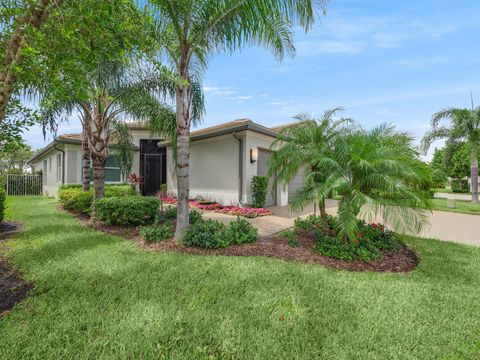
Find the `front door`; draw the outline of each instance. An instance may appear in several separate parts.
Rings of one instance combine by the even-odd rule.
[[[140,140],[140,165],[141,187],[141,194],[147,196],[155,195],[160,190],[160,185],[166,182],[166,147],[164,146],[159,147],[158,144],[159,140],[152,140]]]

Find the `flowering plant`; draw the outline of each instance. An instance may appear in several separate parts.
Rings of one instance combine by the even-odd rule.
[[[128,175],[128,181],[134,189],[140,183],[141,179],[141,177],[135,173],[132,173]]]
[[[190,202],[189,203],[192,208],[196,208],[202,210],[208,210],[212,211],[221,209],[224,207],[223,206],[217,203],[211,203],[203,204],[200,202],[196,200],[190,200]]]
[[[265,216],[270,215],[272,214],[270,210],[263,208],[243,208],[235,206],[226,206],[221,209],[217,210],[216,211],[216,212],[230,215],[237,215],[242,216],[248,218],[254,218],[260,216]]]
[[[160,199],[163,203],[170,204],[175,204],[177,203],[177,199],[176,198],[168,197],[161,197]]]

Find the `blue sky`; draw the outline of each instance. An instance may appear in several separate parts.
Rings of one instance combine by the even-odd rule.
[[[309,33],[297,32],[296,40],[297,56],[278,63],[267,49],[249,48],[231,55],[221,55],[213,58],[205,75],[204,82],[207,104],[207,113],[202,127],[216,124],[239,118],[249,118],[268,127],[292,121],[291,117],[300,111],[318,115],[327,109],[339,106],[346,108],[344,115],[353,118],[367,128],[383,122],[395,123],[399,129],[409,131],[420,139],[428,128],[431,115],[446,106],[465,107],[470,105],[470,89],[476,102],[480,105],[480,81],[479,76],[480,56],[478,19],[480,15],[480,2],[468,0],[432,0],[404,1],[382,0],[333,0],[329,2],[327,15],[319,17],[314,27]],[[23,136],[34,149],[41,147],[51,140],[51,136],[44,141],[39,128],[33,128]],[[59,133],[80,132],[80,125],[76,116],[59,126]]]

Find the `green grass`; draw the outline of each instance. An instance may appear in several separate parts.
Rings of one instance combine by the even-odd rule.
[[[151,359],[166,358],[189,359],[221,358],[252,359],[460,359],[474,359],[480,357],[480,248],[430,240],[406,238],[407,242],[418,251],[422,260],[417,270],[409,274],[354,273],[260,257],[226,257],[147,252],[120,238],[103,234],[82,226],[67,214],[57,211],[50,198],[8,198],[8,218],[25,222],[26,231],[12,239],[4,251],[36,286],[31,297],[17,306],[10,315],[0,320],[0,359]]]
[[[469,214],[480,214],[480,203],[472,203],[471,201],[461,200],[456,200],[456,208],[447,208],[447,199],[432,199],[433,209],[434,210],[462,213]]]

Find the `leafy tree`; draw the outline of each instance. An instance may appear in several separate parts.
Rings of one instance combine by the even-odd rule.
[[[451,108],[443,110],[433,115],[431,123],[433,129],[426,133],[422,141],[423,150],[427,151],[433,141],[440,139],[447,139],[448,142],[453,142],[464,141],[468,143],[470,147],[470,172],[472,191],[472,202],[478,202],[478,152],[480,144],[480,107],[474,108],[470,109],[465,109]],[[450,120],[450,127],[440,125],[442,120]]]
[[[305,114],[299,114],[294,117],[299,121],[294,125],[284,129],[271,146],[272,154],[269,160],[269,176],[275,176],[277,181],[285,187],[289,184],[298,173],[303,171],[304,177],[304,184],[297,192],[291,203],[292,209],[302,209],[306,204],[318,203],[320,211],[322,217],[326,217],[325,201],[327,196],[333,195],[317,191],[320,184],[325,181],[327,174],[319,172],[317,164],[318,158],[327,154],[332,154],[334,145],[337,137],[347,132],[345,125],[349,123],[348,119],[341,118],[337,120],[333,119],[342,109],[336,108],[325,112],[321,118],[317,120]]]
[[[185,229],[188,225],[189,171],[189,141],[191,122],[199,119],[198,109],[192,97],[194,81],[199,82],[203,71],[207,68],[209,57],[224,51],[232,52],[246,45],[261,45],[271,49],[278,59],[294,53],[292,25],[297,24],[308,30],[313,21],[313,0],[201,0],[197,1],[185,0],[172,1],[150,0],[157,24],[157,38],[161,49],[160,54],[169,60],[177,76],[175,93],[176,103],[176,139],[177,143],[176,166],[177,188],[178,196],[176,238],[181,238]]]
[[[16,170],[23,173],[26,168],[26,163],[34,154],[30,146],[26,144],[22,141],[21,143],[17,143],[14,147],[10,147],[8,150],[0,152],[0,173],[4,173],[8,172],[12,170]]]
[[[111,151],[119,160],[121,176],[123,182],[127,182],[128,177],[130,174],[132,166],[134,153],[134,148],[133,137],[129,128],[127,124],[123,122],[116,122],[113,127]]]
[[[17,90],[16,85],[23,61],[33,54],[29,44],[32,32],[41,28],[53,12],[57,13],[60,6],[64,0],[28,0],[24,1],[6,0],[1,2],[0,15],[0,29],[2,30],[0,34],[0,124],[4,121],[7,115],[8,103]]]
[[[405,229],[419,232],[427,219],[427,210],[430,206],[429,200],[430,172],[428,166],[419,160],[418,155],[413,145],[413,138],[406,133],[396,132],[393,127],[385,124],[370,131],[359,129],[349,134],[338,136],[331,152],[320,151],[315,162],[318,177],[324,177],[323,181],[315,184],[315,191],[318,198],[326,198],[333,193],[341,194],[338,210],[338,216],[335,224],[338,235],[341,239],[353,241],[357,236],[359,216],[371,219],[376,216],[383,216],[385,222],[390,224],[396,229]],[[316,177],[314,172],[309,176]]]

